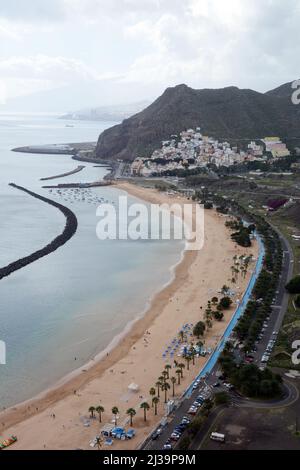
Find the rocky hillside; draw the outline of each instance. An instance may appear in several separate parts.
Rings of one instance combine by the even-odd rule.
[[[168,88],[157,100],[141,112],[125,120],[120,124],[104,131],[99,138],[97,148],[97,157],[105,159],[118,159],[132,160],[138,156],[148,156],[159,146],[162,140],[169,138],[171,134],[176,134],[186,128],[193,128],[200,126],[203,133],[222,139],[247,139],[258,138],[270,135],[278,135],[282,137],[300,137],[300,107],[293,105],[287,91],[288,85],[285,86],[285,94],[275,91],[264,94],[249,90],[244,90],[234,87],[230,87],[222,89],[211,89],[195,90],[183,84],[172,88]]]

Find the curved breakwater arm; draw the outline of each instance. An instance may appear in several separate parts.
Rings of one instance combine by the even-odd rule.
[[[56,237],[47,245],[41,249],[23,258],[17,260],[4,267],[0,268],[0,280],[5,277],[22,268],[55,251],[73,237],[77,230],[78,222],[74,213],[66,207],[52,200],[42,196],[16,184],[10,182],[10,186],[26,193],[33,197],[57,208],[61,212],[62,212],[66,219],[66,224],[62,233]]]

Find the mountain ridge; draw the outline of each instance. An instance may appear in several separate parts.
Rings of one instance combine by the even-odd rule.
[[[168,87],[160,97],[142,111],[125,120],[120,124],[106,130],[99,136],[96,152],[97,158],[133,160],[139,156],[149,156],[155,148],[159,147],[162,140],[166,140],[173,134],[177,134],[187,128],[201,127],[203,133],[219,139],[249,139],[262,138],[268,135],[278,135],[282,137],[299,137],[300,107],[293,105],[290,98],[293,91],[290,87],[290,95],[288,95],[288,83],[266,93],[262,93],[249,89],[241,89],[232,85],[221,89],[207,89],[197,90],[189,87],[185,84],[180,84],[173,87]],[[281,93],[284,86],[285,93]]]

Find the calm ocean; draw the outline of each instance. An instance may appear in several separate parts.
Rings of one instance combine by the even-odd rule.
[[[69,242],[57,251],[27,267],[0,281],[0,340],[6,341],[7,353],[7,365],[0,365],[0,407],[6,407],[31,397],[47,388],[68,373],[86,363],[107,346],[116,335],[123,331],[124,327],[145,309],[147,303],[156,291],[171,279],[171,269],[180,259],[183,246],[181,242],[145,241],[99,241],[96,236],[96,199],[101,197],[116,204],[121,191],[111,188],[97,188],[83,201],[75,200],[70,191],[65,198],[41,188],[42,183],[39,179],[73,170],[79,164],[68,156],[36,155],[10,152],[13,147],[29,145],[91,141],[96,141],[100,132],[115,123],[75,122],[75,127],[66,127],[67,122],[50,116],[0,115],[0,267],[42,247],[62,231],[65,221],[62,215],[54,208],[8,186],[8,182],[14,182],[46,196],[54,198],[72,209],[78,218],[79,226],[77,233]],[[60,180],[52,180],[53,185],[63,181],[93,181],[104,176],[107,170],[85,163],[86,167],[82,172]]]

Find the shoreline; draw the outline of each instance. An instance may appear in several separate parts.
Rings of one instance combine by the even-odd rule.
[[[0,420],[5,425],[1,428],[5,430],[13,426],[18,428],[10,431],[14,433],[22,433],[26,429],[34,423],[38,429],[38,423],[42,420],[48,419],[47,411],[55,407],[60,409],[64,403],[75,406],[76,397],[87,396],[91,388],[95,390],[96,382],[106,382],[106,375],[118,380],[117,373],[112,367],[121,368],[123,362],[133,356],[139,361],[138,367],[144,367],[139,363],[143,360],[134,351],[139,348],[141,354],[145,354],[142,340],[149,328],[162,330],[158,324],[161,317],[168,309],[172,311],[164,314],[174,319],[174,323],[182,321],[180,315],[176,313],[179,309],[169,303],[179,301],[173,296],[182,295],[182,304],[186,309],[188,302],[194,306],[194,301],[190,298],[194,293],[195,285],[191,286],[191,291],[185,299],[185,286],[189,279],[191,268],[198,270],[196,262],[199,252],[182,251],[181,258],[173,268],[170,281],[158,291],[154,293],[144,310],[135,319],[128,323],[124,330],[111,341],[106,349],[102,351],[84,366],[77,369],[66,376],[53,386],[35,397],[4,411],[0,415]],[[115,186],[135,196],[148,202],[156,202],[166,196],[155,191],[133,186],[126,183],[120,183]],[[223,334],[233,312],[229,312],[226,320],[216,327],[221,330],[212,332],[210,340],[217,343],[215,339]],[[57,445],[55,436],[49,436],[50,448],[68,448],[65,443]],[[15,448],[34,448],[27,439],[28,443],[24,445],[25,434]],[[208,216],[213,227],[219,217],[214,213],[210,213]],[[236,251],[232,242],[227,239],[226,244],[232,254]],[[174,332],[175,325],[168,325],[168,328]],[[211,253],[204,254],[210,260]],[[206,271],[201,264],[199,270]],[[97,389],[102,391],[99,383]],[[224,225],[222,219],[218,223]],[[93,394],[101,394],[94,390]],[[154,426],[154,422],[150,422],[150,426]],[[83,394],[77,396],[77,391]],[[158,356],[154,361],[159,362]],[[204,286],[204,293],[208,286]],[[39,443],[37,448],[42,448]],[[225,235],[225,227],[222,231]],[[141,422],[136,426],[142,426]],[[218,335],[213,337],[213,333]],[[82,410],[87,412],[87,408]],[[134,445],[138,444],[135,440]],[[104,399],[100,399],[104,403]],[[149,429],[145,431],[149,433]]]
[[[129,321],[121,332],[113,337],[109,344],[83,365],[66,374],[60,379],[33,397],[12,405],[0,411],[0,422],[5,420],[5,427],[2,427],[2,431],[21,422],[26,419],[36,415],[35,409],[31,413],[27,406],[38,407],[38,411],[40,412],[48,408],[52,403],[57,401],[56,396],[52,397],[53,394],[60,393],[60,400],[71,394],[74,389],[84,386],[88,382],[96,375],[97,371],[92,369],[98,369],[104,360],[109,363],[105,368],[113,365],[123,356],[115,351],[125,340],[130,340],[129,336],[133,337],[127,347],[127,351],[135,343],[137,333],[141,338],[144,333],[144,329],[152,323],[155,317],[159,315],[159,311],[155,316],[149,316],[148,321],[144,321],[150,310],[154,302],[160,302],[160,296],[163,296],[166,289],[176,290],[175,286],[172,288],[172,284],[176,281],[177,277],[182,275],[191,261],[192,256],[185,260],[186,254],[191,252],[187,252],[184,245],[180,252],[180,259],[176,263],[169,267],[170,279],[154,291],[150,297],[146,299],[145,306],[133,319]],[[128,192],[115,183],[113,186]],[[91,373],[93,376],[86,377],[86,373]],[[109,361],[107,355],[113,354]],[[21,413],[21,416],[14,416],[16,411],[18,415]],[[69,388],[66,390],[60,390],[65,387]],[[6,417],[9,413],[13,416]],[[187,266],[181,266],[184,262]],[[40,402],[46,400],[46,404]],[[132,192],[129,194],[136,196]],[[145,199],[146,202],[150,202]]]

